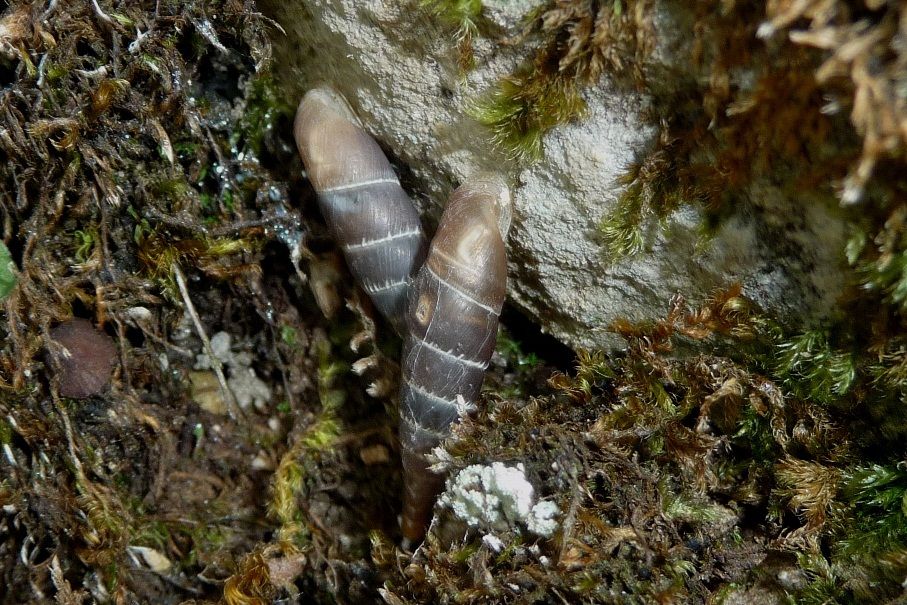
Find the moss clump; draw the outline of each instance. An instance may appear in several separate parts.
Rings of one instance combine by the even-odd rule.
[[[905,569],[904,501],[907,481],[893,440],[880,443],[866,424],[852,422],[891,386],[874,385],[860,362],[847,382],[829,381],[839,361],[827,352],[829,341],[812,334],[787,335],[740,297],[739,287],[731,287],[692,310],[680,297],[673,300],[664,319],[642,324],[619,322],[612,328],[628,342],[623,355],[580,352],[575,372],[554,374],[549,391],[520,403],[490,397],[477,416],[459,425],[446,445],[445,464],[455,471],[469,465],[520,461],[541,498],[554,498],[561,512],[559,532],[547,540],[513,527],[483,540],[488,530],[453,529],[456,541],[445,536],[445,524],[455,523],[445,508],[423,547],[404,573],[394,572],[393,549],[375,535],[373,555],[389,577],[385,586],[388,601],[408,603],[455,598],[463,602],[532,602],[554,593],[564,600],[595,603],[774,599],[802,603],[871,603],[898,598]],[[718,342],[722,338],[735,342],[732,358],[715,355],[674,356],[690,340]],[[792,343],[799,343],[799,361],[791,359]],[[903,409],[891,421],[903,423]],[[808,351],[812,367],[802,367]],[[804,371],[792,380],[792,367]]]
[[[283,550],[287,551],[304,546],[309,531],[296,502],[307,483],[306,475],[314,469],[322,456],[329,454],[333,444],[341,432],[341,425],[337,413],[345,398],[344,390],[336,388],[335,381],[346,371],[347,365],[332,360],[329,343],[322,341],[319,357],[318,386],[322,409],[310,426],[306,427],[283,457],[274,475],[271,491],[270,514],[280,523],[277,539]]]
[[[453,33],[457,48],[459,68],[463,71],[471,69],[474,65],[473,41],[480,33],[489,29],[489,25],[483,14],[483,5],[481,0],[419,0],[419,5],[421,9],[427,12],[436,20]]]
[[[650,18],[651,0],[609,1],[570,0],[553,2],[542,6],[527,17],[526,35],[537,35],[541,44],[532,60],[511,76],[504,78],[486,95],[477,102],[471,113],[476,120],[488,127],[492,134],[492,141],[509,156],[520,161],[537,160],[542,156],[542,141],[545,134],[555,127],[581,117],[585,106],[581,96],[582,89],[598,80],[604,72],[618,73],[632,81],[641,81],[642,66],[653,46]]]
[[[663,131],[656,150],[650,153],[641,161],[633,165],[619,180],[626,188],[613,209],[603,218],[598,227],[608,260],[613,261],[641,252],[649,240],[646,233],[654,221],[663,222],[671,212],[682,206],[690,204],[699,205],[708,204],[720,195],[720,183],[709,170],[689,169],[683,158],[688,143],[677,139],[666,140],[667,131]]]
[[[531,72],[524,75],[511,76],[501,81],[491,94],[478,101],[470,111],[471,115],[490,130],[492,141],[516,160],[539,159],[542,155],[542,143],[544,134],[554,127],[580,115],[585,105],[576,86],[561,79],[540,77]]]
[[[840,0],[825,7],[817,0],[793,5],[783,3],[766,7],[767,21],[760,27],[759,34],[765,37],[788,31],[792,44],[821,50],[822,61],[815,73],[817,82],[827,89],[842,93],[838,106],[830,107],[831,112],[849,108],[851,121],[863,144],[857,161],[844,181],[841,196],[845,204],[860,200],[877,166],[887,158],[902,162],[907,146],[907,132],[897,126],[907,113],[907,103],[902,92],[907,76],[907,52],[898,41],[905,33],[907,8],[899,3],[869,3],[866,13]]]
[[[457,67],[461,75],[475,67],[475,56],[473,44],[477,36],[491,34],[495,29],[493,25],[485,15],[481,0],[412,0],[411,4],[415,5],[416,9],[427,15],[433,24],[437,24],[445,36],[451,37],[456,46],[457,58]]]
[[[478,417],[460,425],[447,447],[454,471],[469,464],[497,461],[522,462],[541,498],[554,498],[562,513],[559,533],[548,541],[513,530],[495,533],[504,547],[480,539],[483,532],[468,532],[464,541],[448,542],[434,532],[402,578],[393,573],[385,589],[404,603],[456,598],[464,602],[532,602],[556,593],[568,602],[612,603],[627,599],[642,603],[660,599],[703,600],[728,581],[743,583],[764,557],[765,548],[733,531],[745,514],[723,496],[753,479],[750,474],[718,474],[717,469],[735,459],[746,460],[751,452],[746,434],[733,438],[741,445],[732,454],[718,445],[735,433],[749,394],[760,391],[762,384],[747,381],[745,371],[726,360],[704,357],[684,362],[663,359],[641,338],[633,338],[630,353],[620,360],[593,353],[580,354],[576,375],[559,374],[550,379],[551,390],[519,407],[507,401],[492,400]],[[705,431],[692,428],[698,415],[708,425],[713,417],[717,426]],[[724,385],[739,380],[739,392]],[[466,569],[479,570],[479,575],[462,573]]]
[[[158,281],[167,294],[174,299],[178,298],[174,272],[174,267],[190,266],[196,267],[209,276],[219,279],[228,279],[232,277],[240,277],[249,271],[249,266],[235,262],[238,254],[252,252],[261,247],[260,241],[249,238],[198,238],[174,236],[163,229],[149,229],[145,227],[139,227],[136,232],[136,242],[138,246],[138,259],[143,265],[148,276]]]
[[[681,84],[668,90],[661,86],[652,66],[641,72],[641,86],[653,96],[650,116],[663,130],[656,145],[626,173],[627,187],[615,212],[600,225],[606,251],[611,259],[640,251],[646,226],[669,215],[682,205],[694,205],[704,209],[708,222],[747,200],[747,187],[760,178],[770,178],[795,198],[805,190],[838,197],[847,205],[861,199],[874,209],[868,214],[876,219],[866,238],[882,237],[882,225],[894,216],[903,179],[888,168],[902,160],[907,141],[892,125],[904,120],[907,107],[894,91],[903,83],[905,54],[895,41],[903,24],[903,7],[882,3],[865,13],[842,1],[830,2],[777,3],[764,8],[760,3],[705,3],[693,9],[691,72],[700,76],[682,79],[676,72],[667,79]],[[867,266],[867,282],[889,287],[899,269],[896,260],[874,270]],[[849,213],[854,222],[865,222],[866,211]]]
[[[887,303],[900,309],[901,313],[907,313],[907,204],[893,201],[879,208],[880,214],[876,220],[882,225],[867,221],[855,231],[848,244],[846,252],[848,260],[857,272],[864,288],[883,298]],[[877,231],[870,242],[871,233]]]
[[[265,21],[240,2],[9,3],[0,9],[0,218],[5,252],[16,265],[17,284],[0,305],[0,444],[3,450],[0,525],[17,528],[0,536],[0,583],[4,602],[80,602],[89,591],[96,601],[175,603],[191,598],[217,598],[240,558],[264,538],[267,500],[262,468],[283,456],[286,427],[267,423],[266,411],[248,413],[242,424],[201,407],[190,397],[187,376],[202,348],[199,331],[229,330],[258,374],[296,414],[314,386],[286,374],[315,372],[308,356],[316,308],[284,304],[297,296],[282,277],[264,277],[262,266],[281,256],[263,249],[263,233],[274,205],[270,197],[293,168],[294,154],[274,145],[281,107],[259,108],[272,100],[255,85],[254,70],[266,67]],[[108,389],[79,399],[60,399],[46,358],[52,327],[75,316],[88,319],[116,342],[115,370]],[[185,298],[167,289],[174,265],[184,272],[189,291]],[[296,330],[298,350],[284,347],[271,322]],[[200,328],[186,327],[185,299],[195,301]],[[251,154],[272,159],[273,172]],[[250,122],[236,119],[247,108]]]
[[[481,19],[483,7],[481,0],[420,0],[420,5],[445,23],[451,25],[464,32],[476,32],[478,28],[477,22]]]
[[[900,91],[907,57],[897,40],[903,35],[903,7],[884,2],[860,12],[845,1],[763,4],[751,2],[707,2],[685,9],[691,18],[688,63],[662,66],[651,61],[657,38],[656,5],[650,0],[618,1],[560,0],[548,3],[527,16],[526,36],[534,36],[538,46],[532,59],[478,101],[471,114],[490,129],[493,141],[511,157],[524,161],[540,158],[544,133],[583,114],[581,91],[606,73],[618,85],[646,92],[653,101],[644,114],[662,130],[652,149],[631,166],[622,180],[626,186],[615,211],[604,219],[599,230],[609,260],[641,252],[652,228],[683,205],[694,205],[706,211],[704,234],[735,206],[748,202],[748,187],[758,179],[770,178],[794,198],[807,190],[850,203],[862,200],[872,208],[873,224],[866,227],[865,240],[894,241],[883,233],[886,222],[897,223],[904,177],[896,171],[907,150],[907,140],[899,127],[907,113]],[[887,290],[901,301],[902,243],[890,254],[868,254],[861,266],[867,284]],[[859,223],[867,213],[852,212],[850,217]]]
[[[229,138],[231,148],[244,162],[260,160],[263,154],[267,154],[269,141],[274,136],[273,129],[282,119],[287,119],[294,114],[295,110],[281,92],[271,74],[264,72],[250,82],[245,98],[245,109],[240,115],[236,125]]]

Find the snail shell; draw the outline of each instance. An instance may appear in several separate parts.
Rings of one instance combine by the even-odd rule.
[[[374,139],[358,126],[355,116],[343,98],[331,89],[321,88],[309,91],[300,102],[294,124],[295,140],[327,224],[344,253],[354,279],[368,294],[377,308],[400,333],[402,327],[410,279],[425,257],[426,241],[417,210],[401,186],[389,162]]]
[[[414,279],[407,314],[407,333],[403,351],[400,421],[400,434],[405,487],[402,527],[404,538],[413,544],[421,541],[430,520],[435,499],[443,487],[444,477],[429,470],[425,455],[450,434],[450,427],[458,418],[458,395],[469,405],[478,397],[489,360],[494,350],[499,316],[505,299],[507,266],[505,240],[510,225],[511,201],[507,185],[495,177],[484,177],[466,183],[454,192],[444,212],[424,265]]]

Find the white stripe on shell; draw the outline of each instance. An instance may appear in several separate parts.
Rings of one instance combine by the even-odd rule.
[[[459,294],[464,298],[470,302],[492,314],[497,317],[499,313],[490,306],[482,303],[463,290],[443,279],[426,263],[425,266],[434,278]]]
[[[477,266],[471,266],[460,261],[460,259],[454,257],[439,249],[433,249],[432,254],[440,257],[448,264],[469,272],[477,275],[481,269]]]
[[[422,234],[421,229],[415,229],[369,240],[363,240],[354,244],[345,245],[345,250],[357,250],[389,242]]]
[[[363,289],[368,293],[372,295],[397,287],[404,285],[408,282],[408,278],[397,281],[391,281],[389,280],[380,285],[374,284],[363,283]]]
[[[399,181],[395,178],[378,178],[380,179],[375,179],[331,187],[325,188],[319,191],[320,194],[331,193],[338,193],[366,188],[373,185],[386,184],[399,184]]]
[[[456,400],[451,401],[440,396],[413,382],[409,378],[404,378],[404,383],[416,393],[433,401],[442,403],[449,407],[457,408],[458,405]]]
[[[451,435],[448,433],[442,432],[426,427],[414,419],[403,415],[400,420],[408,425],[415,431],[420,431],[428,434],[438,440],[442,441]]]
[[[464,364],[465,365],[483,370],[487,369],[488,365],[488,362],[483,363],[466,357],[462,355],[457,355],[451,351],[444,350],[435,344],[427,340],[416,337],[416,339],[429,349],[436,352],[445,357]]]

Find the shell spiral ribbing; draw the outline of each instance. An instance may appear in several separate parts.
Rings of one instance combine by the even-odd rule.
[[[510,219],[510,197],[506,185],[496,178],[475,179],[455,191],[444,212],[424,265],[413,282],[407,314],[407,332],[402,359],[403,380],[401,388],[400,431],[405,487],[403,515],[403,535],[413,544],[423,538],[436,497],[443,486],[444,477],[428,470],[426,455],[449,434],[451,425],[458,419],[458,396],[468,404],[475,401],[479,394],[487,365],[495,347],[498,319],[506,293],[506,251],[504,242]]]
[[[328,89],[314,89],[305,95],[298,108],[294,125],[294,136],[309,178],[318,195],[319,204],[328,226],[341,246],[354,279],[368,294],[379,311],[401,332],[410,279],[425,257],[426,241],[418,213],[400,184],[389,162],[376,142],[357,125],[355,117],[342,97]]]

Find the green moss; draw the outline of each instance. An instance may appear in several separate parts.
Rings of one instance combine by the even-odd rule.
[[[84,230],[76,230],[73,235],[75,247],[74,256],[80,263],[86,262],[92,254],[98,241],[98,235],[95,228],[89,228]]]
[[[853,533],[845,533],[837,546],[842,556],[859,558],[861,564],[878,564],[877,558],[893,552],[900,552],[907,548],[907,470],[889,465],[874,464],[869,466],[858,465],[848,469],[841,492],[842,499],[853,506]]]
[[[490,130],[492,142],[512,158],[520,161],[537,160],[543,155],[543,136],[555,127],[582,115],[585,105],[575,84],[562,78],[548,78],[530,72],[505,78],[487,95],[476,103],[470,110],[470,114]]]
[[[477,24],[481,17],[483,8],[481,0],[420,0],[420,5],[445,23],[455,27],[459,30],[477,32]]]
[[[309,474],[317,472],[316,464],[324,457],[329,455],[337,438],[341,433],[342,425],[337,413],[346,398],[346,392],[336,384],[339,378],[349,373],[349,365],[333,359],[330,344],[325,340],[320,340],[317,348],[319,360],[318,375],[318,390],[322,408],[316,418],[309,424],[282,458],[272,480],[269,509],[272,517],[279,522],[278,541],[285,548],[300,548],[306,545],[309,539],[309,530],[306,517],[298,505],[299,494],[304,493]]]
[[[650,21],[652,9],[650,0],[637,0],[606,2],[575,1],[551,2],[540,6],[527,15],[527,31],[538,35],[540,43],[531,60],[512,75],[503,79],[473,106],[471,115],[490,130],[492,141],[513,159],[524,162],[536,160],[542,157],[544,136],[554,128],[583,116],[585,105],[581,93],[585,87],[595,83],[607,71],[636,82],[641,81],[643,66],[655,43]]]
[[[542,362],[534,352],[525,353],[523,345],[510,334],[505,328],[501,327],[499,330],[496,343],[496,349],[499,354],[506,359],[509,363],[518,368],[533,368]]]
[[[840,493],[835,494],[843,508],[827,528],[828,554],[809,550],[798,555],[798,564],[807,573],[808,583],[793,594],[797,603],[872,603],[897,597],[901,593],[900,584],[907,569],[903,555],[907,550],[907,535],[904,499],[907,494],[907,476],[899,467],[876,465],[854,465],[845,472]]]
[[[822,555],[815,553],[800,553],[798,557],[798,564],[805,573],[807,578],[807,585],[798,591],[792,600],[799,605],[841,605],[852,602],[842,584],[842,579],[838,577],[829,563]]]
[[[689,150],[680,140],[661,140],[643,159],[633,164],[621,177],[619,182],[625,187],[614,208],[605,215],[598,226],[598,233],[601,237],[607,259],[612,262],[640,253],[651,239],[651,228],[658,222],[662,228],[667,218],[680,207],[690,205],[709,207],[716,205],[717,188],[710,184],[708,171],[691,170],[688,166],[686,156]]]
[[[298,342],[298,337],[297,330],[293,326],[287,325],[282,325],[280,328],[280,335],[281,339],[287,346],[292,347],[296,347]]]
[[[498,331],[496,351],[506,365],[508,374],[506,382],[498,382],[493,375],[484,384],[484,390],[511,399],[524,399],[530,396],[535,388],[535,382],[540,373],[544,374],[542,360],[533,352],[526,352],[522,343],[517,340],[511,332],[502,326]]]
[[[648,211],[641,196],[632,194],[628,191],[618,201],[615,208],[604,217],[598,226],[598,232],[603,240],[608,260],[613,262],[638,253],[642,251],[647,241],[643,232],[647,222],[645,216]]]
[[[900,403],[907,394],[907,355],[904,348],[907,344],[902,331],[898,327],[902,319],[889,317],[890,310],[881,305],[870,311],[858,311],[877,315],[875,322],[854,323],[845,318],[829,328],[796,334],[775,335],[776,347],[763,358],[764,365],[771,369],[791,392],[815,404],[831,407],[840,411],[858,410],[855,431],[864,443],[895,444],[906,434],[904,424],[907,414]],[[862,300],[861,305],[870,303]]]
[[[699,500],[686,494],[672,494],[666,489],[663,513],[668,520],[682,520],[700,523],[713,523],[727,517],[727,510],[711,502]]]
[[[0,445],[8,445],[11,443],[13,434],[12,427],[4,420],[0,420]]]
[[[488,29],[488,23],[483,14],[483,8],[481,0],[419,0],[419,6],[452,33],[457,48],[458,58],[458,65],[462,72],[473,68],[475,64],[473,48],[473,40],[480,32]]]
[[[57,64],[52,64],[47,66],[46,67],[46,77],[50,83],[57,83],[69,74],[69,69],[63,65]]]
[[[865,231],[859,230],[849,241],[846,251],[848,259],[858,272],[864,288],[873,292],[877,292],[886,302],[899,308],[902,314],[907,315],[907,223],[907,205],[892,203],[887,217],[880,230],[873,239],[874,245],[870,245]]]
[[[229,144],[235,154],[252,154],[256,157],[260,157],[263,151],[264,140],[281,118],[290,119],[296,109],[289,104],[271,75],[267,72],[262,72],[249,82],[245,98],[245,108],[231,132]]]
[[[15,286],[17,281],[15,265],[8,249],[4,243],[0,240],[0,300],[7,298]]]
[[[857,379],[856,354],[851,351],[833,349],[829,344],[827,331],[816,330],[803,333],[781,341],[778,345],[778,353],[775,370],[790,388],[800,392],[801,396],[807,397],[823,403],[830,402],[847,394]]]
[[[196,523],[192,525],[187,534],[191,542],[191,547],[181,563],[184,566],[191,567],[207,560],[223,549],[228,540],[230,533],[227,529],[215,524]]]

